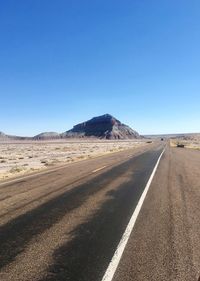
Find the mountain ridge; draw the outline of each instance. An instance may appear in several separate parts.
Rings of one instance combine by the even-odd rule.
[[[17,136],[7,135],[0,131],[0,140],[51,140],[55,139],[74,138],[87,138],[110,139],[138,139],[142,137],[137,132],[127,125],[124,124],[110,114],[105,114],[100,116],[94,117],[87,121],[78,124],[73,126],[73,128],[63,133],[51,132],[43,132],[32,137],[23,137]]]

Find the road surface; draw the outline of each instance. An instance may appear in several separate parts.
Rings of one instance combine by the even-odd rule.
[[[76,163],[45,173],[23,178],[0,185],[0,280],[5,281],[58,281],[62,280],[79,281],[101,281],[133,213],[164,146],[162,142],[145,147],[104,156]],[[172,280],[183,281],[198,280],[200,268],[200,243],[199,224],[200,212],[199,203],[200,189],[199,182],[200,152],[191,150],[172,148],[167,146],[134,227],[112,281],[141,280]]]

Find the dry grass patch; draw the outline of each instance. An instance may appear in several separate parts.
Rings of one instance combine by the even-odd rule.
[[[148,145],[145,140],[141,141],[136,140],[124,141],[91,140],[72,140],[68,141],[63,141],[48,142],[44,141],[36,142],[32,141],[28,142],[4,143],[0,143],[0,180],[5,178],[12,177],[21,173],[29,173],[38,170],[47,169],[47,167],[54,166],[67,163],[93,158],[98,156],[116,152],[128,149],[133,149],[141,146]]]

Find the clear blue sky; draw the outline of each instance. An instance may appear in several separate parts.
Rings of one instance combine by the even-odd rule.
[[[8,0],[0,2],[0,131],[11,134],[24,135],[34,135],[43,131],[53,131],[62,132],[71,128],[74,124],[105,113],[109,113],[131,126],[142,134],[157,133],[192,132],[200,132],[200,0],[174,0],[72,0]]]

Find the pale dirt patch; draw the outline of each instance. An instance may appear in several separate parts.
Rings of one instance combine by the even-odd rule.
[[[197,138],[185,139],[181,139],[183,138],[177,139],[171,139],[170,142],[170,146],[172,147],[176,147],[178,143],[179,144],[182,144],[187,148],[193,149],[200,150],[200,136],[199,138],[195,137]]]
[[[88,140],[90,141],[82,140],[65,141],[37,141],[5,142],[0,143],[0,180],[4,180],[8,178],[12,178],[18,176],[44,170],[50,167],[54,167],[65,164],[91,158],[132,148],[136,148],[142,146],[147,145],[146,140],[132,140],[122,141]]]

